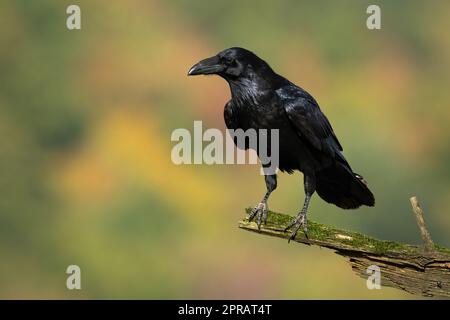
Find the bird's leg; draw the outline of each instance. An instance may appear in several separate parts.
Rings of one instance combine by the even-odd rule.
[[[296,218],[286,227],[284,231],[286,231],[293,227],[294,227],[290,237],[289,236],[288,242],[290,242],[290,240],[294,240],[300,228],[302,227],[306,237],[308,237],[307,234],[307,211],[309,203],[311,197],[310,195],[306,195],[304,205],[302,209],[298,214]]]
[[[309,175],[305,174],[304,177],[305,199],[304,204],[302,210],[298,214],[296,218],[285,228],[285,232],[294,226],[293,231],[288,241],[294,240],[297,234],[298,230],[302,227],[306,237],[307,237],[307,212],[310,200],[315,190],[316,185],[315,181],[315,177],[313,173]]]
[[[267,191],[264,196],[260,203],[251,210],[248,220],[251,221],[256,217],[256,222],[259,230],[262,221],[265,225],[266,224],[268,215],[268,210],[267,201],[271,193],[276,189],[277,183],[277,178],[275,174],[273,175],[265,175],[265,179],[267,190]]]
[[[256,217],[256,222],[258,226],[258,230],[259,229],[261,224],[261,219],[265,225],[267,220],[268,212],[267,200],[271,192],[267,191],[264,196],[260,203],[256,206],[254,207],[250,213],[248,220],[251,221]]]

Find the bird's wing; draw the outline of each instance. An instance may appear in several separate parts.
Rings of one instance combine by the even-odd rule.
[[[341,158],[345,161],[341,152],[343,149],[332,129],[331,125],[326,117],[321,111],[315,99],[305,91],[298,87],[291,85],[278,89],[277,93],[281,101],[282,106],[285,110],[288,117],[294,129],[301,138],[306,141],[315,148],[334,158]]]

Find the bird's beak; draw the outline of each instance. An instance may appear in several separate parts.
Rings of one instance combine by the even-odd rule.
[[[188,76],[198,75],[202,75],[215,74],[222,72],[225,68],[220,62],[218,56],[214,56],[203,60],[192,66],[188,72]]]

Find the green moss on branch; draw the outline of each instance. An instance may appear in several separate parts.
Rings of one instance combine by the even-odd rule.
[[[414,294],[420,294],[426,296],[433,296],[450,297],[450,250],[434,244],[432,251],[425,251],[423,246],[405,244],[393,241],[381,240],[359,233],[340,229],[313,221],[308,220],[308,239],[303,232],[299,232],[294,241],[305,244],[321,246],[335,250],[338,254],[347,257],[354,271],[362,277],[367,278],[367,267],[373,264],[380,266],[384,285],[398,288]],[[269,212],[268,221],[258,229],[256,222],[249,222],[247,217],[239,222],[239,227],[246,230],[272,236],[288,239],[291,231],[285,232],[285,228],[294,217],[279,213]],[[245,212],[249,213],[251,209],[247,208]]]

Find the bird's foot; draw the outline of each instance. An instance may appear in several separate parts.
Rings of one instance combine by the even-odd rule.
[[[262,223],[266,224],[268,216],[268,207],[266,202],[260,202],[257,206],[253,208],[249,215],[248,220],[251,221],[256,217],[256,222],[259,230]]]
[[[300,228],[303,227],[303,230],[305,234],[306,238],[308,238],[307,233],[307,212],[302,210],[297,216],[284,230],[285,232],[292,228],[293,226],[293,231],[291,235],[288,240],[288,244],[291,240],[294,240]]]

